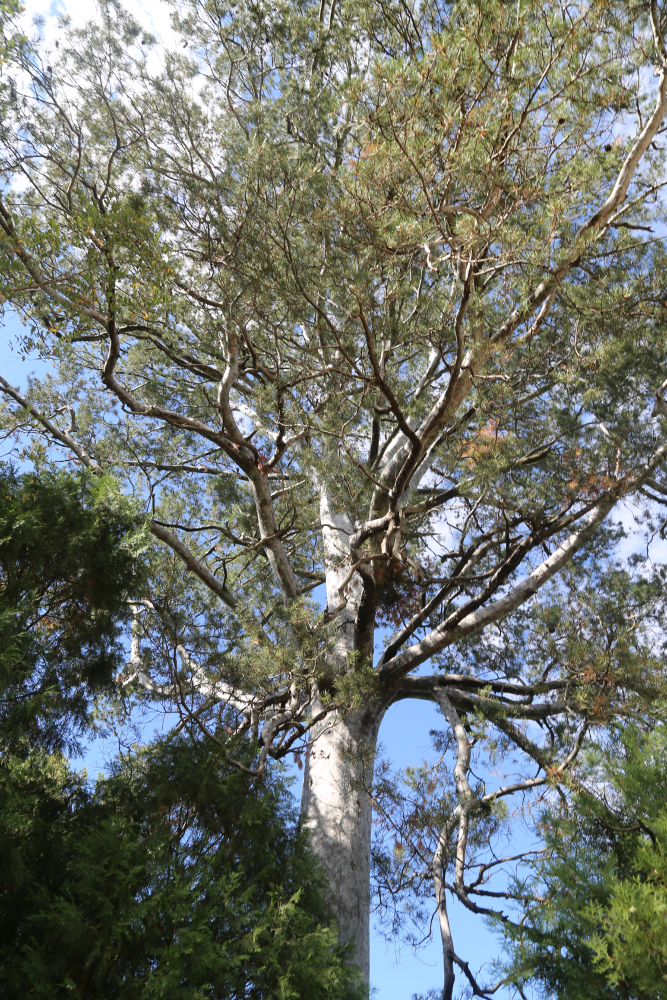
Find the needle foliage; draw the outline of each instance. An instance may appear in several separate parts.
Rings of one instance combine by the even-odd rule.
[[[24,473],[3,466],[0,475],[0,974],[0,997],[171,998],[332,998],[356,996],[357,978],[335,947],[336,936],[324,903],[323,879],[296,824],[288,788],[275,776],[252,784],[240,769],[229,766],[217,743],[172,738],[116,760],[109,775],[91,788],[84,773],[73,772],[61,750],[90,736],[90,700],[111,688],[126,656],[128,601],[143,585],[144,518],[109,478],[87,474]]]
[[[521,924],[507,927],[514,981],[532,982],[542,995],[568,1000],[575,997],[593,1000],[629,1000],[635,998],[658,1000],[667,996],[667,733],[662,723],[645,732],[633,725],[612,732],[609,743],[593,762],[587,783],[574,797],[565,815],[553,810],[541,818],[547,851],[546,859],[536,864],[530,880],[538,898]]]
[[[94,477],[87,473],[19,473],[7,465],[0,468],[0,732],[3,742],[29,737],[44,747],[61,748],[83,727],[92,696],[110,688],[126,656],[121,635],[130,613],[127,601],[140,590],[143,578],[141,552],[145,545],[144,517],[108,477]]]
[[[150,575],[136,617],[124,695],[180,714],[181,725],[216,738],[225,724],[253,748],[255,773],[288,754],[305,757],[303,816],[331,884],[338,925],[367,975],[371,813],[384,796],[386,841],[378,851],[385,883],[398,871],[397,893],[428,892],[443,942],[446,1000],[451,1000],[457,954],[446,902],[448,895],[484,917],[511,905],[485,823],[490,805],[561,785],[610,717],[650,716],[647,691],[659,686],[652,650],[635,656],[640,619],[619,620],[628,577],[615,569],[628,508],[637,513],[643,551],[665,530],[667,439],[667,307],[664,194],[667,105],[667,2],[661,0],[173,0],[161,8],[174,30],[162,43],[116,0],[108,0],[78,26],[62,16],[11,56],[0,144],[0,306],[23,319],[20,350],[38,353],[52,368],[25,389],[0,376],[0,434],[37,463],[74,459],[100,478],[111,469],[144,508],[151,536]],[[449,778],[430,783],[416,768],[406,783],[373,793],[371,768],[386,712],[404,700],[427,700],[446,716]],[[413,798],[423,787],[429,837],[415,838]],[[473,777],[494,756],[488,783]],[[310,597],[326,582],[326,609]],[[608,608],[596,601],[605,586],[613,593]],[[400,840],[396,866],[387,845]],[[415,878],[400,859],[415,858]]]

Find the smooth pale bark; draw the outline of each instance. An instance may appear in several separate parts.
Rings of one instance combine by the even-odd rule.
[[[309,830],[311,845],[322,864],[329,882],[331,907],[338,923],[340,944],[354,942],[354,961],[361,969],[367,984],[370,972],[369,931],[371,829],[372,809],[369,791],[372,786],[372,765],[380,719],[358,711],[343,718],[336,714],[321,725],[307,755],[301,804],[302,826]]]
[[[375,749],[383,710],[371,705],[342,715],[336,710],[314,729],[307,753],[301,804],[301,823],[310,832],[310,842],[325,871],[330,886],[330,905],[338,923],[340,944],[354,943],[353,960],[360,968],[367,984],[370,976],[370,949],[369,917],[370,901],[371,795]],[[358,614],[363,595],[363,579],[356,573],[349,577],[350,559],[349,538],[354,528],[349,516],[334,510],[326,492],[321,490],[320,510],[326,563],[327,609],[335,615],[336,636],[328,658],[328,668],[334,676],[353,670],[354,656],[368,655],[369,649],[359,649]],[[315,692],[313,702],[314,715],[322,709],[319,694]]]

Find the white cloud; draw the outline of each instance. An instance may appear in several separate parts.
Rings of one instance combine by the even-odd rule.
[[[84,0],[23,0],[24,11],[23,21],[29,35],[33,36],[38,31],[48,48],[54,44],[60,32],[57,19],[65,14],[69,17],[74,27],[81,27],[87,22],[99,17],[100,9],[98,5]],[[124,6],[128,12],[138,20],[145,30],[156,36],[163,45],[174,48],[178,43],[178,38],[172,29],[170,17],[171,9],[169,5],[161,0],[132,0]]]

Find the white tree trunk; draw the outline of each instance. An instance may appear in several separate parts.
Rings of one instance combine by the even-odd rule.
[[[371,799],[374,757],[381,713],[369,707],[343,715],[334,711],[314,729],[306,760],[301,806],[301,824],[309,831],[311,844],[329,880],[331,909],[337,919],[340,944],[355,943],[350,960],[359,966],[367,984],[370,970],[369,932],[371,821],[372,816]],[[335,613],[336,638],[328,658],[328,668],[333,676],[340,676],[355,668],[354,654],[360,642],[369,644],[372,656],[372,636],[361,636],[357,629],[357,617],[362,599],[363,581],[357,572],[348,580],[350,561],[349,537],[355,529],[347,514],[335,511],[323,488],[320,509],[326,565],[327,605],[330,613]],[[322,707],[317,696],[312,705],[316,714]]]
[[[301,806],[302,824],[310,833],[310,842],[324,869],[329,882],[331,906],[338,923],[340,944],[354,942],[352,961],[360,967],[368,984],[370,971],[369,932],[371,825],[372,811],[369,791],[372,786],[372,765],[380,719],[369,720],[358,712],[342,718],[334,715],[322,725],[307,755]]]

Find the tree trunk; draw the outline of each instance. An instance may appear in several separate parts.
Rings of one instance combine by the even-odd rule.
[[[334,711],[314,729],[306,760],[301,806],[301,825],[309,830],[311,844],[324,869],[330,888],[330,906],[337,920],[340,944],[354,943],[350,961],[359,966],[367,984],[370,972],[369,927],[371,826],[372,812],[370,794],[372,787],[374,757],[378,732],[384,710],[378,705],[340,714]],[[373,658],[373,618],[363,606],[368,595],[361,576],[356,571],[349,579],[350,557],[349,540],[355,526],[346,514],[335,510],[326,492],[322,488],[320,502],[326,569],[327,609],[335,618],[336,638],[329,654],[327,665],[333,679],[354,670],[356,664]],[[318,713],[322,707],[314,691],[313,712]]]
[[[351,960],[361,968],[365,981],[369,983],[370,961],[369,907],[370,901],[370,860],[372,807],[369,792],[372,785],[372,766],[380,720],[374,717],[369,720],[367,713],[354,713],[341,718],[334,713],[320,727],[306,758],[301,807],[302,823],[310,832],[310,842],[324,869],[329,882],[331,906],[338,923],[340,944],[355,942]]]

